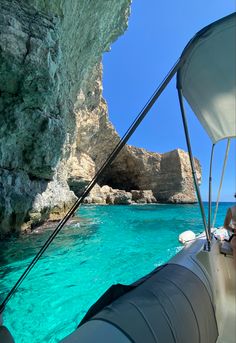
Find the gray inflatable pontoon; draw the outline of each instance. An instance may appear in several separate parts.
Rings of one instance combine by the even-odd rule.
[[[99,342],[128,343],[190,343],[236,343],[236,330],[235,326],[236,320],[236,277],[232,262],[232,256],[225,256],[220,253],[219,243],[214,240],[210,254],[204,250],[205,238],[198,238],[195,242],[186,247],[167,264],[142,280],[137,282],[137,286],[109,304],[83,324],[72,334],[61,342],[66,343],[90,343]]]

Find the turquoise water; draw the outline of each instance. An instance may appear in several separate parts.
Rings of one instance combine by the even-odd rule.
[[[130,283],[167,261],[181,249],[178,239],[179,234],[188,229],[192,230],[197,233],[202,231],[202,224],[198,205],[138,205],[136,206],[84,206],[79,210],[80,224],[68,225],[55,240],[52,245],[23,283],[18,291],[9,302],[4,314],[4,321],[13,334],[17,343],[39,343],[58,342],[61,338],[73,331],[88,309],[111,284],[118,283]],[[30,235],[0,243],[0,300],[4,297],[51,232],[51,228]],[[225,213],[229,204],[223,202],[220,206],[217,224],[222,225]]]

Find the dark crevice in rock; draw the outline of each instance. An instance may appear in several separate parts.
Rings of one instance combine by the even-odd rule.
[[[28,178],[29,176],[30,181],[39,181],[46,180],[38,176],[28,173]]]
[[[126,190],[124,191],[138,190],[139,188],[139,184],[136,176],[135,173],[128,170],[123,172],[117,172],[114,168],[110,168],[108,172],[107,171],[103,178],[99,183],[100,187],[101,186],[107,185],[115,189]]]
[[[23,59],[22,64],[25,64],[26,59],[30,52],[30,47],[31,35],[29,35],[27,40],[26,43],[26,52],[24,56],[23,55]],[[30,31],[31,23],[30,22],[29,29],[29,33]]]

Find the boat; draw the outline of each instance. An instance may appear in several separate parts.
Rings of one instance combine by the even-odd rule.
[[[76,330],[60,342],[65,343],[93,343],[97,342],[134,343],[236,343],[236,271],[233,267],[232,251],[229,244],[221,240],[214,226],[230,141],[236,137],[236,13],[233,13],[205,27],[196,34],[186,46],[181,56],[110,156],[107,161],[86,189],[84,193],[63,221],[57,227],[54,234],[45,244],[42,251],[37,255],[13,288],[1,306],[0,312],[4,311],[6,304],[55,236],[95,184],[98,177],[117,155],[172,79],[176,75],[178,96],[193,178],[202,218],[201,234],[186,244],[182,250],[168,262],[131,285],[114,285],[90,308]],[[195,169],[184,102],[187,101],[198,119],[212,141],[211,157],[210,161],[208,219],[205,212]],[[219,189],[216,210],[214,219],[212,213],[212,166],[215,146],[222,140],[227,140],[227,146]],[[5,337],[1,342],[5,343],[14,342],[7,329],[2,326],[0,332],[5,330]]]

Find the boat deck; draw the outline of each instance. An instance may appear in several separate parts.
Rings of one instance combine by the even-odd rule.
[[[217,343],[236,343],[236,272],[233,266],[233,257],[228,255],[226,256],[220,253],[220,245],[218,241],[214,241],[212,245],[211,252],[207,253],[202,251],[197,254],[196,258],[206,270],[213,292],[213,303],[215,307],[216,318],[218,327],[219,335]]]
[[[216,343],[236,343],[236,272],[233,266],[233,257],[228,255],[226,256],[220,253],[220,244],[218,240],[213,240],[210,253],[203,250],[203,245],[204,235],[202,235],[203,240],[199,239],[190,245],[185,247],[181,252],[174,257],[171,261],[173,263],[184,265],[198,275],[204,283],[212,297],[212,301],[215,311],[219,335]]]
[[[236,341],[236,320],[235,311],[236,305],[235,294],[231,293],[229,293],[226,298],[225,301],[225,305],[226,311],[224,312],[224,316],[221,320],[221,322],[218,328],[220,334],[217,343],[235,343]]]

